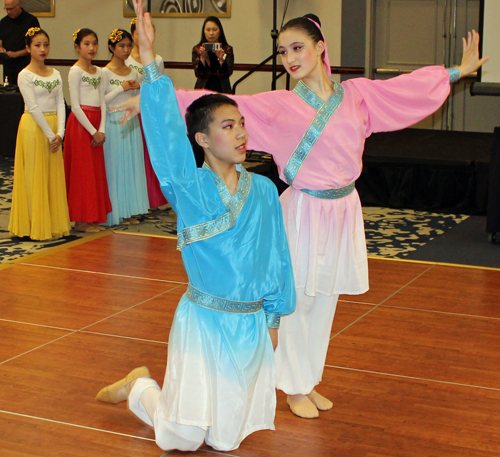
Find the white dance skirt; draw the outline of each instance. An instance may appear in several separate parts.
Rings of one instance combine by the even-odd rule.
[[[368,276],[367,251],[361,205],[356,189],[346,197],[332,200],[316,198],[290,187],[280,197],[293,267],[296,289],[303,289],[306,295],[315,296],[317,292],[328,296],[340,294],[362,294],[368,290]]]
[[[274,353],[263,309],[254,314],[227,313],[199,307],[183,296],[177,308],[170,334],[166,375],[156,414],[171,422],[200,427],[207,430],[206,443],[222,451],[236,449],[244,438],[252,432],[263,429],[274,429],[276,402]]]

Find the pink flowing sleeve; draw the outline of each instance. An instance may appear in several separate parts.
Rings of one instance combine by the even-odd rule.
[[[371,80],[363,78],[350,80],[344,84],[351,85],[358,92],[362,99],[362,104],[367,120],[367,136],[374,132],[394,131],[409,127],[430,115],[440,108],[450,93],[450,76],[446,68],[438,66],[428,66],[388,80]]]
[[[249,137],[248,145],[250,149],[261,150],[265,150],[269,149],[269,145],[277,141],[278,136],[275,123],[276,119],[283,116],[288,111],[280,104],[281,98],[289,91],[275,91],[273,92],[266,92],[253,95],[233,95],[223,94],[235,100],[241,113],[245,117],[245,121]],[[176,89],[176,95],[180,110],[184,116],[189,105],[201,96],[209,94],[214,92],[203,90],[190,90]]]
[[[212,92],[205,90],[192,90],[176,89],[175,92],[180,111],[184,119],[188,107],[197,99],[204,95],[210,94]]]

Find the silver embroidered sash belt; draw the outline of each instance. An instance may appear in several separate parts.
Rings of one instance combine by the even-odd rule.
[[[230,313],[247,314],[256,313],[262,309],[264,300],[263,299],[256,301],[248,302],[228,300],[210,295],[200,291],[189,285],[185,296],[192,302],[202,307],[212,309],[218,311]]]
[[[42,114],[45,116],[53,115],[57,115],[57,112],[56,111],[53,111],[49,112],[43,112]],[[24,113],[31,114],[29,110],[25,110]]]
[[[342,198],[347,196],[353,192],[355,188],[355,183],[354,182],[344,187],[335,189],[319,190],[315,190],[301,189],[301,192],[303,192],[314,197],[324,199],[337,199]]]

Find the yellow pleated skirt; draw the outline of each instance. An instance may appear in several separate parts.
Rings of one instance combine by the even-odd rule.
[[[14,236],[23,237],[27,236],[34,240],[45,240],[69,235],[71,228],[67,200],[63,157],[61,147],[57,152],[52,152],[47,138],[30,113],[24,113],[20,121],[17,137],[14,168],[14,179],[11,211],[9,225],[9,232]],[[45,118],[53,131],[57,132],[57,114],[46,114]]]

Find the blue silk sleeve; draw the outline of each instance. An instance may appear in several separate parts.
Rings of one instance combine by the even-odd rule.
[[[141,89],[141,112],[146,140],[152,165],[157,176],[163,193],[180,219],[179,224],[179,229],[199,223],[206,220],[211,220],[221,214],[221,205],[212,198],[213,192],[206,192],[206,186],[215,186],[212,179],[203,179],[204,174],[197,168],[192,148],[187,135],[185,123],[180,113],[172,81],[165,74],[150,82],[144,82]],[[148,71],[149,66],[143,70]]]
[[[275,216],[276,222],[276,229],[274,235],[276,244],[279,245],[281,265],[272,270],[278,272],[274,282],[276,288],[264,296],[264,309],[266,314],[267,324],[269,328],[279,328],[279,316],[291,314],[295,310],[296,298],[296,293],[294,279],[288,242],[284,225],[281,206],[275,189],[271,190],[275,194],[274,203]]]

